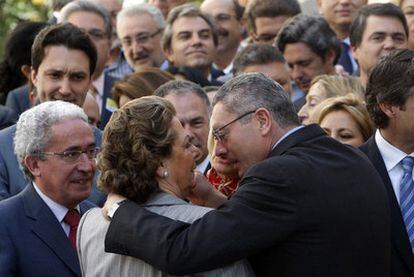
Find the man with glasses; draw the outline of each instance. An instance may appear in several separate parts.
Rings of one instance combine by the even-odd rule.
[[[92,76],[93,81],[90,89],[94,96],[99,107],[101,116],[100,121],[100,128],[103,129],[108,121],[113,111],[117,108],[115,103],[111,98],[111,91],[113,83],[116,81],[116,78],[110,76],[104,69],[109,59],[109,55],[111,46],[111,33],[112,35],[111,18],[109,12],[100,5],[84,0],[77,0],[66,5],[61,11],[61,16],[58,22],[68,22],[73,24],[83,30],[89,35],[97,50],[97,61],[95,70]]]
[[[164,20],[160,11],[152,5],[146,4],[138,4],[123,8],[117,18],[117,32],[120,40],[127,60],[131,68],[135,70],[143,66],[160,67],[165,70],[167,66],[164,62],[165,60],[161,47],[161,42],[160,42],[164,27]]]
[[[216,154],[228,152],[236,161],[235,166],[241,179],[238,191],[228,200],[219,201],[214,207],[220,206],[190,225],[152,214],[129,200],[120,203],[112,218],[106,238],[106,251],[137,257],[174,275],[192,274],[232,262],[247,256],[257,276],[389,276],[389,261],[390,237],[387,198],[380,178],[371,164],[359,150],[343,145],[332,139],[317,125],[300,126],[294,107],[280,85],[259,73],[246,73],[238,76],[224,84],[218,91],[213,103],[211,126],[216,142]],[[207,200],[217,200],[218,196],[213,192]],[[108,208],[113,206],[107,202]]]
[[[251,0],[248,5],[246,11],[248,27],[250,40],[253,42],[272,44],[283,24],[286,20],[302,12],[297,0]]]
[[[32,48],[32,65],[31,80],[37,92],[37,96],[40,103],[50,101],[61,100],[75,104],[80,107],[83,106],[86,95],[91,83],[91,77],[94,71],[97,57],[96,50],[89,36],[78,28],[71,24],[58,24],[44,28],[35,38]],[[19,166],[16,155],[13,151],[13,140],[16,129],[15,125],[0,131],[0,200],[8,198],[22,191],[26,187],[27,182]],[[102,204],[103,194],[97,190],[96,186],[93,186],[93,190],[89,199],[98,205]],[[95,141],[98,146],[101,142],[101,130],[94,128]]]
[[[213,18],[217,26],[218,42],[216,55],[213,66],[220,71],[223,76],[218,77],[218,79],[224,81],[230,79],[232,75],[233,60],[240,47],[240,43],[242,39],[244,28],[242,19],[244,10],[240,5],[237,0],[206,0],[201,4],[200,8],[203,13],[208,15]]]
[[[95,159],[98,150],[95,141],[91,126],[87,123],[87,116],[79,106],[61,101],[50,101],[41,104],[23,113],[18,121],[16,131],[14,149],[24,173],[29,182],[25,189],[17,195],[7,200],[0,202],[0,232],[1,236],[0,245],[1,252],[0,259],[0,276],[81,276],[80,268],[76,252],[76,232],[80,216],[94,205],[88,202],[83,202],[90,194],[96,166]]]

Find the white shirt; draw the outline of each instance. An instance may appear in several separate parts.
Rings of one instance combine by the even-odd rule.
[[[94,94],[95,99],[99,107],[99,111],[101,115],[102,113],[102,103],[103,99],[104,81],[104,73],[102,73],[97,79],[92,82],[93,86],[95,86],[96,89],[98,93],[96,94]]]
[[[196,166],[196,170],[202,173],[204,173],[207,167],[210,162],[210,156],[208,155],[201,163]]]
[[[67,236],[69,236],[70,228],[70,227],[65,221],[64,223],[64,218],[66,215],[69,209],[62,205],[56,202],[47,196],[39,189],[35,183],[33,181],[33,185],[36,191],[39,195],[40,197],[46,204],[50,209],[60,223],[63,229]],[[75,208],[80,212],[79,205]]]
[[[388,173],[390,179],[398,202],[400,201],[400,183],[403,177],[404,173],[403,168],[401,164],[402,159],[408,156],[414,157],[414,153],[408,154],[404,152],[392,145],[387,141],[384,138],[378,129],[375,134],[375,142],[376,142],[381,155]]]

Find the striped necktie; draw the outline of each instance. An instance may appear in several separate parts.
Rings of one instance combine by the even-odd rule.
[[[412,250],[414,249],[414,185],[412,173],[413,172],[414,158],[407,156],[401,162],[404,172],[404,174],[400,184],[400,207],[404,221],[407,232],[410,242]]]

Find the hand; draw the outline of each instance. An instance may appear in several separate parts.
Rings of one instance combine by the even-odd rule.
[[[126,199],[126,198],[120,195],[113,193],[109,193],[107,197],[107,199],[104,205],[101,210],[105,218],[108,219],[108,212],[114,203],[118,203]]]
[[[216,208],[222,204],[227,200],[226,196],[217,190],[210,184],[206,178],[201,172],[195,171],[194,182],[194,186],[191,193],[188,198],[193,204],[214,208]]]

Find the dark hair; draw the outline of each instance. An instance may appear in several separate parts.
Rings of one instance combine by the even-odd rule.
[[[393,17],[399,20],[403,26],[406,35],[408,38],[409,32],[407,22],[405,17],[403,13],[400,8],[395,5],[390,3],[382,4],[376,3],[378,4],[373,4],[367,5],[363,7],[358,11],[356,16],[350,28],[350,37],[351,45],[358,47],[361,43],[363,35],[365,31],[366,23],[368,16],[384,16]]]
[[[23,21],[16,26],[11,33],[6,41],[3,60],[0,64],[0,93],[6,94],[12,90],[27,83],[27,78],[22,73],[20,68],[24,65],[31,66],[31,48],[36,35],[40,32],[40,30],[49,25],[44,22],[37,22]]]
[[[256,33],[255,19],[259,17],[265,17],[288,16],[294,16],[301,13],[301,9],[300,5],[297,0],[253,0],[249,2],[247,7],[246,12],[248,27],[249,31]]]
[[[211,30],[214,44],[216,47],[218,44],[218,34],[215,26],[213,22],[210,17],[202,13],[198,7],[193,4],[189,3],[190,4],[184,4],[173,8],[169,13],[166,22],[166,24],[163,35],[161,39],[161,45],[164,50],[171,49],[172,33],[173,35],[172,27],[173,23],[178,19],[182,17],[199,17],[203,19],[209,26]]]
[[[380,105],[382,103],[386,103],[398,107],[402,110],[404,110],[404,106],[408,97],[412,95],[411,89],[414,87],[414,51],[406,49],[396,49],[391,52],[379,60],[378,64],[372,70],[368,81],[365,96],[367,108],[374,123],[378,128],[384,128],[388,126],[389,119],[385,113],[381,110]]]
[[[139,69],[133,73],[125,76],[124,78],[116,82],[112,89],[112,97],[119,107],[120,96],[124,95],[128,97],[132,100],[140,97],[152,95],[157,88],[163,84],[169,81],[174,80],[174,76],[158,68],[152,67],[139,67]]]
[[[280,30],[275,43],[282,53],[283,53],[287,44],[291,44],[301,42],[307,45],[310,49],[324,60],[329,52],[333,49],[336,55],[333,64],[336,64],[340,56],[341,50],[340,43],[334,31],[329,26],[325,19],[321,17],[316,17],[300,14],[287,21]]]
[[[44,28],[35,38],[32,48],[32,68],[37,72],[38,69],[45,56],[45,48],[49,46],[64,46],[70,49],[79,50],[85,53],[89,60],[89,66],[90,74],[92,75],[96,67],[97,55],[96,49],[93,43],[87,34],[75,26],[70,23],[61,23]]]
[[[98,182],[98,187],[102,190],[107,193],[113,192],[121,195],[131,200],[143,203],[153,194],[160,191],[156,178],[156,171],[163,159],[171,155],[174,142],[178,136],[172,127],[172,120],[175,114],[175,109],[169,101],[155,96],[146,96],[129,102],[120,109],[114,112],[110,120],[104,129],[101,150],[98,157],[98,168],[101,172]]]
[[[208,110],[210,109],[210,102],[207,95],[203,89],[202,88],[202,87],[195,83],[189,81],[183,80],[174,80],[166,83],[160,86],[154,93],[154,95],[165,98],[166,96],[171,94],[173,95],[177,95],[185,93],[191,93],[195,94],[199,97],[204,101],[206,105]]]
[[[223,104],[227,111],[236,115],[239,116],[258,109],[263,108],[267,109],[270,113],[274,121],[282,128],[299,125],[299,119],[296,111],[288,95],[278,83],[272,80],[261,73],[243,73],[226,82],[218,91],[215,96],[213,102],[213,106],[219,103]],[[246,117],[245,119],[241,119],[241,122],[249,120],[251,117]]]
[[[275,47],[270,45],[264,44],[258,44],[254,43],[247,46],[237,53],[233,63],[233,74],[236,75],[244,71],[245,68],[252,65],[262,65],[271,63],[276,62],[285,63],[285,60],[281,52]]]

